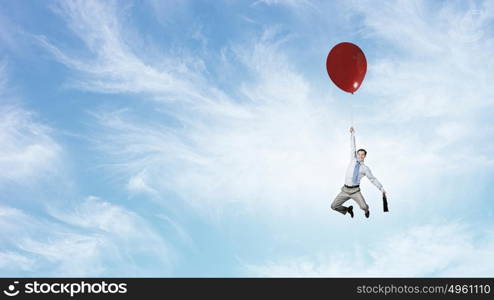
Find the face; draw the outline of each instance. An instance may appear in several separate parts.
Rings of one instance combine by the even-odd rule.
[[[363,151],[358,151],[357,154],[357,160],[361,161],[365,161],[364,160],[366,156],[365,152]]]

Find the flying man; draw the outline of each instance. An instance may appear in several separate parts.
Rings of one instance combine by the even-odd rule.
[[[382,185],[372,173],[369,167],[363,163],[366,156],[367,151],[363,149],[356,151],[355,136],[355,131],[353,127],[350,127],[351,139],[351,159],[346,171],[345,179],[345,183],[340,192],[331,204],[331,208],[343,214],[349,213],[352,218],[354,217],[353,206],[344,207],[343,203],[350,199],[352,199],[357,202],[361,209],[365,211],[365,216],[368,218],[370,214],[369,207],[366,202],[360,191],[360,179],[365,176],[383,193],[383,199],[386,199],[386,193]],[[387,201],[385,207],[385,211],[387,211]]]

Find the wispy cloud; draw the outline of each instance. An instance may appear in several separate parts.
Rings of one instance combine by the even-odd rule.
[[[47,276],[112,276],[167,275],[172,269],[175,255],[171,247],[160,234],[153,229],[152,225],[139,215],[121,206],[103,200],[93,195],[78,202],[77,187],[72,186],[73,174],[67,171],[67,162],[71,156],[54,137],[57,132],[37,119],[38,114],[21,107],[20,101],[14,97],[8,89],[7,66],[5,60],[0,66],[0,94],[6,100],[0,106],[0,185],[2,192],[0,199],[0,270],[4,276],[38,275]]]
[[[18,182],[27,181],[31,178],[37,178],[51,174],[56,171],[56,164],[59,163],[60,147],[48,134],[49,129],[41,124],[32,121],[32,117],[30,113],[17,107],[9,106],[1,106],[0,111],[2,118],[0,122],[0,129],[1,133],[0,142],[3,145],[0,151],[0,167],[3,170],[0,176],[0,180],[5,181],[16,181]]]
[[[451,181],[447,174],[455,174],[456,186],[473,184],[472,172],[490,172],[481,166],[494,164],[490,154],[494,129],[489,119],[494,106],[491,75],[494,71],[492,56],[494,39],[488,25],[494,18],[492,2],[484,1],[462,5],[458,2],[431,3],[424,1],[399,1],[376,4],[368,1],[349,2],[349,11],[354,12],[355,20],[361,20],[363,38],[375,46],[376,52],[372,53],[369,70],[362,93],[363,101],[359,101],[359,109],[356,114],[360,127],[368,129],[365,133],[366,142],[380,161],[392,161],[400,163],[379,165],[381,174],[400,174],[398,180],[384,178],[395,188],[401,185],[401,195],[411,187],[423,186],[433,182],[437,185],[449,185]],[[462,201],[461,188],[447,197],[437,197],[435,201],[447,203]],[[415,193],[409,201],[419,203],[422,193]],[[403,168],[409,171],[400,172]]]
[[[10,274],[14,276],[23,272],[27,274],[41,274],[48,276],[135,276],[149,275],[164,276],[171,273],[174,257],[173,252],[162,237],[150,227],[148,222],[134,213],[120,206],[106,202],[94,196],[89,196],[79,204],[68,208],[51,208],[48,217],[31,215],[21,210],[7,207],[0,207],[0,223],[4,232],[0,235],[3,246],[11,250],[0,253],[0,264],[3,274]]]
[[[245,264],[245,270],[247,276],[279,277],[429,277],[433,276],[446,277],[476,277],[491,276],[494,266],[489,258],[494,248],[494,232],[487,230],[479,230],[470,225],[451,223],[447,224],[432,224],[412,227],[402,233],[368,244],[356,245],[353,251],[332,253],[316,252],[319,254],[270,260],[261,265]]]
[[[85,1],[59,1],[54,10],[66,20],[68,25],[75,34],[83,41],[90,56],[86,59],[82,60],[76,57],[75,51],[71,54],[57,47],[45,36],[36,37],[41,44],[54,54],[58,60],[73,69],[79,71],[80,77],[71,83],[72,86],[85,90],[109,93],[126,93],[143,94],[154,99],[162,101],[184,101],[188,102],[204,100],[204,92],[197,89],[194,85],[201,77],[190,71],[191,67],[197,70],[203,62],[199,60],[190,59],[181,61],[179,56],[171,59],[164,56],[148,57],[144,59],[139,54],[150,55],[145,48],[132,46],[142,44],[136,36],[125,35],[130,29],[119,22],[117,11],[124,15],[126,10],[117,10],[117,4],[113,2]]]
[[[100,149],[105,151],[114,171],[127,177],[125,185],[132,188],[143,187],[149,191],[172,191],[203,212],[228,203],[242,203],[249,207],[271,205],[286,214],[288,210],[315,205],[320,209],[326,204],[315,200],[302,203],[298,199],[327,199],[341,180],[347,141],[343,131],[346,115],[327,104],[337,100],[329,97],[316,98],[324,93],[306,80],[292,65],[281,47],[288,40],[270,28],[259,37],[242,44],[225,46],[222,54],[229,63],[239,65],[250,79],[240,83],[233,93],[227,93],[206,80],[204,68],[192,68],[182,62],[200,63],[200,58],[192,59],[182,56],[164,56],[153,65],[147,65],[122,30],[125,25],[118,17],[122,12],[110,3],[86,2],[70,2],[70,6],[62,3],[60,11],[76,35],[80,37],[90,51],[90,58],[70,57],[50,43],[43,42],[60,61],[78,72],[83,87],[94,91],[119,93],[144,92],[157,99],[180,99],[187,103],[157,108],[177,122],[172,126],[156,122],[130,121],[132,111],[99,112],[95,115],[108,134],[98,136]],[[477,60],[471,63],[461,59],[452,66],[462,72],[452,77],[450,64],[456,54],[465,59],[470,46],[444,47],[453,46],[456,38],[454,34],[444,35],[443,28],[454,28],[455,21],[463,13],[445,4],[439,12],[439,26],[429,26],[430,8],[424,3],[399,2],[383,6],[384,15],[378,14],[364,2],[356,2],[355,9],[362,15],[367,37],[376,37],[392,43],[387,53],[393,58],[381,57],[372,67],[362,97],[379,96],[372,106],[365,106],[367,115],[356,113],[363,137],[360,141],[369,147],[375,162],[400,161],[400,164],[387,164],[379,166],[377,174],[391,191],[402,192],[406,185],[418,186],[425,180],[438,179],[451,167],[457,170],[471,170],[487,159],[487,152],[475,153],[476,148],[457,144],[458,140],[452,137],[460,133],[477,145],[482,145],[487,128],[472,132],[474,115],[460,116],[457,109],[475,112],[489,103],[491,90],[481,86],[481,102],[469,96],[479,78],[485,78],[493,70],[488,66],[475,78],[467,78],[490,51],[489,39],[474,42]],[[393,57],[392,47],[399,47],[405,58],[402,62]],[[410,127],[410,120],[427,119],[417,127]],[[411,171],[398,178],[394,175],[404,168]],[[397,23],[392,30],[380,20]],[[403,33],[398,38],[393,30],[399,27]],[[179,69],[165,62],[178,61]],[[451,146],[458,146],[455,151],[444,153]],[[415,41],[412,47],[405,47],[409,41]],[[464,123],[451,122],[460,118]],[[383,130],[382,123],[390,126]],[[425,166],[417,170],[416,165]]]
[[[210,97],[208,105],[196,104],[190,109],[182,109],[174,115],[182,126],[171,127],[155,122],[136,121],[130,124],[131,110],[95,113],[100,125],[109,130],[99,137],[99,148],[110,155],[104,157],[115,163],[110,169],[128,175],[129,183],[135,183],[136,176],[142,172],[148,173],[146,185],[161,192],[173,191],[203,212],[222,208],[226,203],[243,203],[246,207],[272,205],[278,209],[287,208],[291,204],[297,206],[299,197],[311,195],[324,199],[325,187],[330,178],[337,182],[338,176],[327,169],[340,163],[336,156],[328,155],[333,141],[329,140],[331,120],[337,119],[331,112],[320,108],[309,100],[308,85],[301,77],[291,70],[285,62],[274,59],[277,46],[262,39],[254,44],[255,52],[251,54],[236,52],[240,60],[250,61],[259,70],[251,70],[259,79],[253,84],[244,84],[241,88],[246,102],[237,102],[231,99],[223,101]],[[143,178],[139,175],[140,183],[144,184]]]
[[[314,6],[310,0],[258,0],[253,3],[253,5],[265,4],[268,5],[284,5],[292,8],[299,9],[302,7],[307,6]]]
[[[12,274],[16,272],[27,272],[31,271],[35,263],[35,259],[24,256],[16,252],[12,251],[0,251],[0,269],[4,274],[8,273]]]
[[[494,70],[494,65],[491,58],[494,40],[487,29],[494,16],[494,8],[489,1],[482,1],[475,5],[471,3],[465,7],[458,2],[435,4],[423,1],[400,1],[378,4],[362,1],[352,2],[352,9],[362,20],[365,29],[363,33],[365,37],[378,40],[381,46],[381,51],[375,54],[376,60],[370,69],[370,73],[366,82],[366,90],[372,98],[375,109],[372,117],[364,120],[368,123],[389,120],[401,127],[412,127],[424,137],[438,142],[438,148],[451,146],[455,141],[444,137],[445,126],[460,134],[468,133],[469,137],[477,143],[481,143],[484,136],[492,134],[492,127],[488,126],[470,130],[478,120],[488,118],[483,112],[493,109],[493,92],[489,87],[492,82],[490,75]],[[454,128],[447,125],[456,122]],[[461,150],[467,153],[468,149]]]
[[[328,89],[310,81],[292,60],[298,51],[306,51],[304,43],[285,52],[284,45],[294,46],[291,35],[281,34],[277,26],[266,26],[241,42],[219,45],[218,60],[224,65],[206,64],[202,57],[192,57],[181,51],[164,50],[162,54],[151,53],[147,48],[160,48],[150,40],[143,41],[133,32],[131,7],[119,8],[115,2],[74,1],[58,3],[55,9],[82,43],[84,50],[68,47],[49,36],[38,36],[38,41],[53,54],[55,59],[71,69],[71,86],[98,93],[120,94],[146,101],[145,114],[129,107],[121,109],[90,109],[96,121],[90,131],[96,147],[104,155],[99,164],[118,177],[120,184],[132,193],[144,193],[167,204],[177,196],[200,214],[210,216],[241,215],[260,223],[263,217],[274,227],[278,225],[283,233],[310,220],[311,224],[340,225],[341,219],[327,217],[330,202],[339,190],[348,156],[347,107],[342,108],[340,94],[329,95]],[[479,18],[469,18],[469,12],[448,2],[437,4],[399,1],[382,4],[358,1],[348,4],[348,11],[355,12],[346,19],[355,21],[363,42],[369,43],[369,71],[365,84],[359,92],[355,115],[359,145],[369,150],[369,163],[390,194],[394,220],[409,216],[416,222],[438,212],[438,207],[460,203],[463,199],[458,195],[472,183],[483,185],[470,174],[486,163],[492,164],[490,153],[493,128],[489,122],[493,96],[490,86],[492,39],[485,27],[492,19],[491,4],[481,1]],[[269,260],[266,266],[248,266],[254,274],[373,274],[414,275],[431,273],[446,274],[445,267],[472,254],[483,256],[491,249],[490,237],[478,242],[461,227],[443,225],[436,229],[431,226],[415,227],[384,242],[405,255],[417,249],[434,255],[437,249],[451,251],[451,255],[429,267],[421,265],[409,267],[405,261],[397,261],[404,267],[399,274],[385,267],[396,258],[382,246],[371,246],[365,249],[355,265],[340,265],[334,256],[323,257],[320,266],[310,257],[293,266],[283,261]],[[234,68],[242,76],[226,86],[211,79],[209,75]],[[457,178],[449,194],[437,193],[437,187],[451,182],[451,173]],[[473,271],[461,266],[457,269],[446,267],[449,273],[469,274]],[[442,248],[433,242],[435,238],[445,242],[450,235],[457,236]],[[380,260],[377,251],[385,251],[392,260]],[[461,242],[469,245],[466,250],[455,251]],[[484,200],[478,197],[458,209]],[[480,251],[469,248],[479,243],[484,246]],[[376,228],[364,228],[362,232],[369,233]],[[70,221],[85,226],[77,218]],[[334,238],[325,238],[328,243],[335,243]],[[485,273],[493,267],[485,264]],[[207,41],[209,37],[201,34],[201,39]],[[418,248],[409,245],[419,241]],[[330,231],[337,236],[339,229]]]
[[[0,143],[3,147],[0,147],[0,184],[13,183],[26,183],[47,176],[56,174],[61,162],[62,149],[59,145],[52,137],[52,130],[48,127],[36,121],[36,114],[21,107],[17,101],[13,100],[8,100],[11,96],[8,89],[7,62],[5,59],[0,65],[0,97],[4,98],[4,103],[0,107]]]
[[[97,137],[102,141],[98,146],[110,155],[104,159],[114,160],[113,170],[127,174],[128,186],[135,187],[139,177],[139,186],[158,191],[172,191],[202,211],[221,209],[224,203],[240,202],[250,207],[251,201],[257,205],[273,204],[278,207],[287,207],[291,200],[295,205],[302,195],[315,194],[323,198],[327,190],[321,189],[332,175],[326,167],[340,163],[336,156],[329,155],[331,124],[338,116],[317,105],[322,100],[311,100],[309,84],[293,69],[278,48],[285,41],[277,37],[277,30],[267,30],[261,37],[243,45],[235,45],[225,48],[224,55],[238,63],[255,78],[252,82],[243,82],[238,90],[239,98],[229,96],[203,78],[204,74],[185,68],[179,73],[168,67],[154,73],[170,77],[172,81],[180,83],[167,85],[165,80],[159,76],[159,89],[146,85],[139,91],[150,93],[159,98],[173,94],[187,102],[187,106],[165,107],[169,111],[160,110],[178,121],[178,126],[172,127],[154,122],[147,125],[141,121],[131,123],[124,120],[130,115],[128,110],[94,113],[102,126],[108,129],[107,134]],[[111,14],[107,16],[80,18],[96,8],[81,2],[65,11],[69,24],[82,24],[78,27],[71,25],[79,36],[94,36],[103,37],[101,44],[111,43],[110,49],[115,48],[119,61],[135,61],[134,66],[143,66],[138,57],[130,51],[120,51],[125,37],[118,35],[121,25],[105,26],[107,20],[114,20],[116,12],[106,7],[97,11]],[[75,69],[88,78],[85,83],[103,80],[101,75],[87,70],[100,70],[102,66],[118,66],[109,56],[93,51],[97,65],[73,58],[68,62],[65,55],[49,45],[60,61]],[[105,76],[103,83],[115,82],[115,92],[128,93],[127,86],[138,86],[141,79],[146,82],[140,69],[136,71],[140,79],[127,77],[135,69],[124,69],[115,81]],[[92,85],[95,91],[106,92],[106,88],[99,85]],[[111,27],[105,35],[98,33],[98,29]],[[90,49],[92,41],[84,37],[83,40]],[[147,173],[149,182],[144,182],[143,172]],[[169,57],[165,60],[173,60],[177,57]]]

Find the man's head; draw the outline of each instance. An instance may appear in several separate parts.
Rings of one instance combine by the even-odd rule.
[[[358,150],[357,151],[357,160],[360,161],[364,161],[365,157],[366,157],[367,151],[364,149],[360,149]]]

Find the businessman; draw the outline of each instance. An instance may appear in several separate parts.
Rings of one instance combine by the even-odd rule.
[[[353,206],[344,207],[343,203],[350,199],[355,200],[363,211],[368,219],[370,214],[369,207],[365,201],[360,191],[360,181],[363,176],[365,176],[385,195],[386,193],[382,185],[372,173],[370,169],[364,162],[367,152],[366,150],[362,149],[356,151],[355,136],[355,131],[353,127],[350,127],[351,139],[351,159],[346,171],[345,179],[345,183],[340,192],[331,204],[331,208],[343,214],[349,213],[352,218],[354,217]]]

